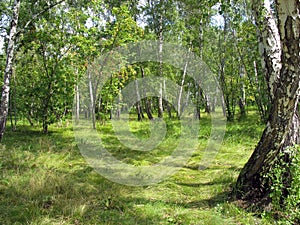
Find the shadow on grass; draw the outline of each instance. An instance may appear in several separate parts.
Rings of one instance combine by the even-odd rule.
[[[123,197],[123,193],[130,192],[133,188],[116,184],[109,181],[97,174],[84,160],[75,144],[72,134],[65,134],[66,129],[63,131],[53,130],[46,135],[35,128],[27,127],[19,127],[16,132],[8,131],[2,143],[5,148],[1,149],[0,154],[0,224],[119,224],[159,224],[160,219],[155,212],[150,213],[138,212],[131,207],[136,203],[134,199]]]
[[[232,178],[228,177],[228,178],[220,180],[212,181],[213,182],[197,183],[175,183],[178,185],[189,187],[196,187],[207,186],[227,184],[231,184],[233,182]]]
[[[238,122],[227,122],[227,127],[225,135],[225,140],[233,137],[238,138],[242,142],[246,140],[258,139],[261,135],[265,126],[262,122],[257,119],[257,115],[253,114],[254,115],[247,115],[247,118],[241,120],[237,123]]]
[[[192,209],[199,208],[199,209],[201,208],[209,206],[210,207],[214,207],[221,203],[227,202],[231,200],[230,199],[228,196],[230,195],[230,191],[225,191],[220,193],[219,193],[210,198],[197,201],[193,201],[186,203],[182,203],[178,204],[185,208],[194,208]]]
[[[213,207],[228,200],[228,196],[229,192],[225,191],[214,195],[210,198],[191,201],[157,200],[158,196],[148,197],[133,197],[125,195],[139,190],[144,191],[148,188],[138,187],[131,187],[117,184],[107,180],[93,171],[94,170],[86,165],[82,165],[82,167],[74,170],[67,173],[63,170],[57,169],[38,169],[21,178],[5,188],[0,188],[0,224],[12,224],[16,223],[27,224],[124,224],[169,224],[168,214],[174,210],[180,208],[180,210],[189,209],[199,209],[200,212],[203,208]],[[215,181],[204,183],[178,183],[178,185],[195,188],[220,184],[222,181]],[[221,184],[227,185],[229,182]],[[184,218],[181,224],[184,224]]]
[[[201,169],[199,170],[199,169],[199,165],[195,164],[197,165],[185,165],[184,168],[187,169],[195,171],[198,171],[196,170],[200,171],[204,171],[206,170],[201,170]],[[226,166],[226,170],[236,171],[240,171],[241,169],[241,167],[233,166],[229,166],[231,167],[227,167]],[[209,170],[218,170],[222,169],[224,170],[225,168],[223,167],[209,167]]]
[[[116,184],[109,181],[97,174],[90,167],[85,167],[69,173],[55,169],[37,169],[14,179],[14,184],[7,176],[8,183],[5,185],[0,185],[0,224],[99,224],[159,224],[160,219],[155,212],[150,213],[133,210],[132,206],[139,200],[124,197],[123,194],[131,191],[131,187]]]

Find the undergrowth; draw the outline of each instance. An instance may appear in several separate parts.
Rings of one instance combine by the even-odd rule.
[[[300,224],[300,146],[296,146],[292,147],[289,147],[282,152],[279,156],[279,160],[272,170],[268,176],[272,182],[270,195],[272,202],[272,210],[269,212],[265,212],[265,216],[271,215],[272,218],[276,218],[278,224],[291,225],[296,224]],[[288,155],[288,160],[286,160]]]

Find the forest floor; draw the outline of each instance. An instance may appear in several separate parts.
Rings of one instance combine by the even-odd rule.
[[[203,224],[207,225],[232,224],[271,224],[269,220],[240,207],[238,203],[228,197],[240,170],[246,162],[258,141],[263,129],[264,125],[256,121],[258,117],[251,111],[246,119],[228,123],[222,146],[210,167],[204,170],[198,170],[201,154],[206,145],[210,130],[210,120],[204,116],[201,120],[201,126],[199,138],[199,149],[195,152],[186,165],[176,173],[158,184],[146,186],[127,186],[112,182],[98,174],[85,160],[81,154],[75,142],[72,127],[52,125],[48,135],[42,134],[38,128],[20,124],[17,131],[12,132],[9,127],[0,148],[0,224],[121,224]],[[170,151],[168,143],[176,142],[176,135],[169,135],[169,140],[156,151],[147,156],[131,151],[120,150],[120,143],[113,136],[110,123],[108,122],[98,128],[103,138],[108,140],[107,147],[116,155],[121,155],[126,163],[130,163],[134,165],[151,165],[153,159],[158,160]],[[144,137],[147,132],[149,122],[138,122],[133,120],[130,126],[137,136]],[[168,122],[176,134],[176,121],[169,120]]]

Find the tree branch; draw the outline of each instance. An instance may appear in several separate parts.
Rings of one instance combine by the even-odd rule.
[[[22,30],[18,31],[17,35],[21,35],[19,34],[25,31],[23,30],[26,30],[31,23],[41,15],[53,8],[58,5],[65,1],[66,0],[61,0],[47,7],[43,10],[34,15],[33,15],[32,19],[28,21],[25,25]]]

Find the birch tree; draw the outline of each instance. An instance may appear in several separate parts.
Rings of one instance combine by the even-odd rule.
[[[6,55],[7,55],[5,68],[4,77],[4,82],[2,91],[0,111],[0,139],[1,141],[5,130],[6,121],[8,112],[9,101],[10,83],[10,78],[12,74],[13,62],[14,56],[15,44],[17,33],[17,29],[19,16],[20,4],[21,0],[15,0],[14,3],[13,8],[13,12],[10,26],[10,30]]]
[[[2,139],[4,134],[9,107],[10,82],[13,66],[13,62],[15,54],[15,50],[17,42],[17,37],[33,23],[33,21],[52,8],[66,0],[59,1],[48,5],[41,10],[37,13],[33,14],[30,19],[23,24],[23,28],[20,30],[18,30],[19,15],[20,13],[21,0],[14,0],[12,8],[12,13],[10,21],[9,35],[7,43],[6,57],[6,61],[4,75],[4,81],[2,90],[0,110],[0,142]]]
[[[260,28],[259,37],[261,44],[261,53],[265,70],[265,77],[268,83],[270,97],[272,104],[266,127],[258,144],[249,160],[242,170],[238,178],[236,186],[237,196],[239,198],[249,199],[266,197],[269,190],[269,182],[265,175],[269,173],[279,157],[284,154],[284,158],[288,163],[292,157],[291,153],[285,151],[287,147],[299,143],[299,121],[297,105],[299,100],[300,62],[300,48],[299,44],[300,34],[300,4],[299,0],[275,0],[275,10],[274,12],[266,0],[262,6],[261,1],[253,1],[253,7],[258,27]]]

